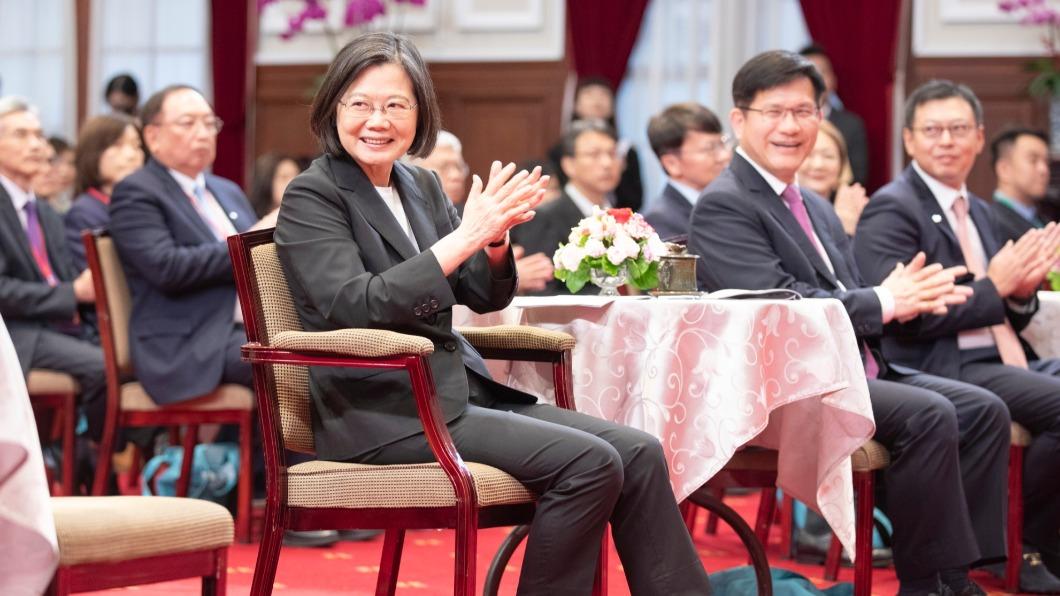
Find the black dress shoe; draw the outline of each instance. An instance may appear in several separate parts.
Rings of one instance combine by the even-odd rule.
[[[284,546],[295,547],[326,547],[335,544],[339,539],[338,532],[334,530],[298,531],[292,530],[287,530],[284,534],[283,542]]]
[[[944,583],[940,582],[939,587],[939,596],[986,596],[986,592],[974,581],[970,579],[959,589],[955,589]]]
[[[1040,554],[1036,552],[1024,552],[1019,577],[1019,592],[1039,594],[1060,594],[1060,579],[1051,572],[1043,562]]]
[[[341,530],[337,532],[339,541],[354,541],[358,542],[363,541],[369,541],[384,533],[382,530]]]

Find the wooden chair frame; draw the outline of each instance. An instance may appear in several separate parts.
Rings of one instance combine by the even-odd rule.
[[[77,487],[75,486],[76,440],[75,430],[77,417],[76,394],[67,392],[30,393],[29,397],[32,405],[53,411],[54,418],[52,426],[60,425],[61,431],[62,459],[60,464],[61,478],[61,488],[57,492],[49,472],[49,488],[53,495],[60,495],[71,496],[77,494]]]
[[[111,562],[78,564],[58,568],[46,593],[51,596],[64,596],[71,593],[93,591],[196,577],[202,577],[201,595],[206,596],[226,596],[227,546],[216,549],[178,553]]]

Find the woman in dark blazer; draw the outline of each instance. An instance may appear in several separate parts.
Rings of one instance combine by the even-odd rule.
[[[442,411],[461,457],[505,470],[541,496],[525,554],[518,594],[587,594],[591,590],[599,542],[609,520],[633,594],[707,594],[710,587],[675,504],[660,444],[646,433],[545,404],[491,380],[478,353],[451,327],[453,304],[465,304],[479,313],[505,307],[518,287],[507,230],[532,218],[547,179],[495,162],[486,183],[475,176],[461,221],[432,172],[397,161],[407,153],[423,157],[432,151],[440,119],[434,88],[418,51],[407,39],[386,32],[360,36],[337,54],[313,103],[311,125],[325,153],[287,187],[281,206],[274,240],[304,327],[313,332],[351,327],[382,328],[430,338],[437,348],[429,359]],[[380,464],[429,462],[433,459],[418,420],[408,377],[401,372],[312,369],[310,376],[317,453],[323,459]]]

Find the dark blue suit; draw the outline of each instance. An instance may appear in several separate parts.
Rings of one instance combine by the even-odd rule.
[[[1006,318],[1017,331],[1026,326],[1038,305],[1033,302],[1025,312],[1018,312],[999,296],[991,280],[985,277],[973,282],[974,294],[964,305],[949,308],[948,315],[928,317],[899,326],[897,334],[884,340],[882,349],[888,358],[936,374],[978,385],[998,395],[1008,405],[1012,418],[1036,435],[1025,456],[1025,542],[1060,560],[1060,474],[1056,474],[1060,461],[1060,360],[1033,361],[1029,370],[1003,365],[995,347],[959,350],[958,333],[1001,323]],[[857,261],[870,281],[882,279],[895,262],[908,260],[918,251],[925,251],[929,261],[949,266],[966,264],[958,241],[933,193],[911,165],[894,181],[880,189],[872,197],[862,215],[855,236]],[[988,260],[1000,249],[994,212],[984,200],[969,195],[970,217],[977,230]]]
[[[867,381],[877,426],[875,439],[890,448],[893,461],[883,474],[885,493],[884,508],[894,523],[894,552],[897,575],[903,581],[926,577],[939,570],[1004,557],[1004,484],[1007,462],[1009,420],[1001,400],[977,387],[893,366],[879,359],[884,376]],[[747,160],[737,153],[728,168],[706,188],[693,210],[688,242],[689,252],[703,256],[697,278],[702,289],[742,288],[747,289],[788,288],[808,298],[834,298],[843,302],[858,337],[874,346],[885,329],[878,294],[864,282],[854,260],[848,238],[831,205],[814,193],[802,188],[802,195],[813,227],[835,271],[831,271],[784,202]]]
[[[81,237],[82,231],[109,227],[109,215],[108,206],[93,195],[86,192],[79,195],[73,202],[71,207],[64,217],[67,247],[75,267],[80,271],[87,267],[85,249]]]
[[[676,187],[668,183],[660,195],[651,204],[648,210],[643,215],[663,241],[687,236],[693,206]]]
[[[135,375],[150,396],[160,405],[179,402],[207,394],[223,382],[241,382],[239,376],[249,385],[249,374],[232,370],[249,371],[249,367],[239,361],[238,340],[243,331],[234,332],[236,292],[227,245],[215,237],[207,223],[202,219],[180,185],[159,162],[150,158],[146,164],[115,187],[110,206],[111,232],[128,280],[133,303],[130,324],[130,347]],[[205,183],[239,232],[246,231],[257,219],[241,189],[230,181],[208,174]]]

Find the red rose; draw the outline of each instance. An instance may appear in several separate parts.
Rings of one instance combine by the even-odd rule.
[[[607,213],[615,219],[618,224],[625,224],[632,217],[633,213],[632,209],[628,208],[614,208],[608,209]]]

